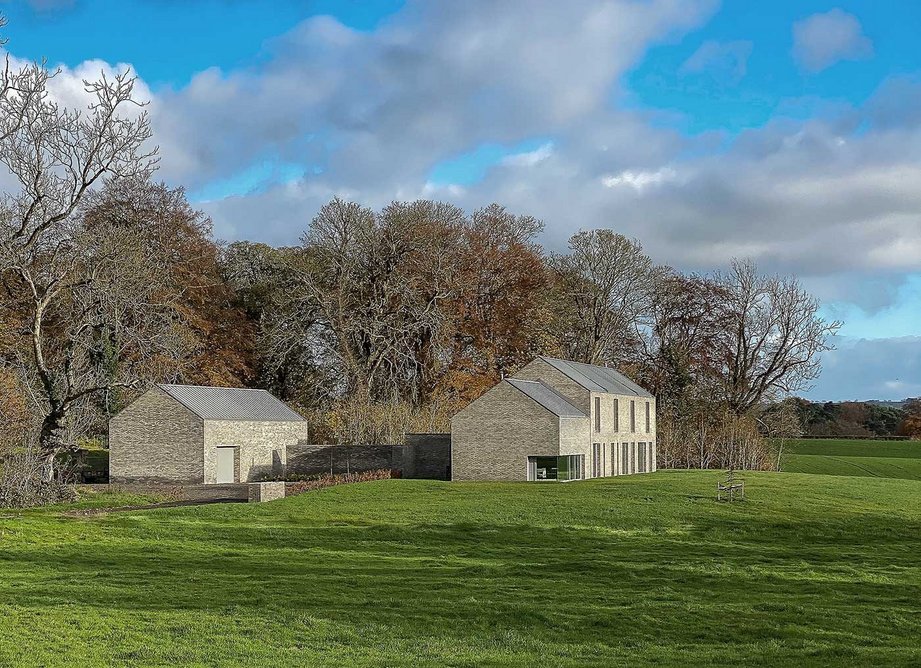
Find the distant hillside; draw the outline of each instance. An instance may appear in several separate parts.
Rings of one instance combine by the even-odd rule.
[[[916,404],[917,400],[907,399],[903,401],[828,402],[813,402],[803,399],[795,399],[795,403],[805,436],[832,436],[879,437],[908,435],[906,421],[909,417],[909,412],[906,407]]]

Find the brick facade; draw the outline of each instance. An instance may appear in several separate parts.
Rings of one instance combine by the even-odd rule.
[[[109,421],[110,483],[136,482],[157,483],[202,483],[204,479],[204,420],[155,386]]]
[[[534,402],[507,382],[501,382],[452,418],[452,459],[451,468],[453,480],[525,480],[527,476],[527,457],[532,456],[555,456],[560,454],[560,418]]]
[[[452,479],[457,480],[527,480],[527,457],[562,455],[584,455],[584,474],[586,478],[594,476],[593,460],[594,444],[600,445],[599,476],[639,473],[640,451],[645,453],[645,472],[656,471],[656,412],[655,399],[647,396],[592,391],[539,357],[514,374],[516,379],[542,382],[550,386],[587,416],[582,418],[561,417],[546,409],[504,380],[456,415],[452,421]],[[646,404],[649,404],[649,430],[646,429]],[[623,459],[623,444],[627,444],[627,458]],[[634,420],[631,426],[631,403],[634,411]]]
[[[234,482],[255,481],[284,474],[287,446],[308,438],[306,421],[205,420],[159,387],[152,387],[109,422],[110,481],[114,483],[150,483],[215,484],[216,480],[217,446],[234,446]]]

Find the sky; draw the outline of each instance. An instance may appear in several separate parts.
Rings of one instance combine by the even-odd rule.
[[[397,0],[0,0],[9,51],[16,60],[44,59],[62,69],[54,84],[61,99],[77,99],[81,80],[130,66],[150,112],[161,159],[158,179],[186,187],[191,200],[213,218],[216,237],[294,244],[322,204],[337,195],[377,208],[392,200],[441,199],[472,210],[494,202],[545,221],[544,245],[562,251],[569,236],[581,229],[605,227],[638,239],[656,262],[692,272],[725,268],[733,258],[751,258],[767,273],[795,274],[822,303],[823,316],[844,321],[815,386],[803,395],[816,400],[900,399],[921,394],[921,51],[916,47],[921,4],[907,0],[722,0],[468,0],[464,2]]]

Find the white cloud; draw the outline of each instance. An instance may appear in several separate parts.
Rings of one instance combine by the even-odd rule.
[[[501,160],[501,164],[504,165],[518,167],[531,167],[547,159],[553,155],[554,149],[553,142],[546,142],[533,151],[518,153],[507,156]]]
[[[641,192],[651,186],[658,185],[670,181],[674,181],[677,176],[677,172],[673,169],[669,167],[664,167],[653,171],[639,170],[625,170],[615,175],[608,175],[602,176],[601,181],[604,186],[608,188],[615,188],[621,186],[628,186],[637,191]]]
[[[795,23],[793,27],[793,56],[802,69],[808,72],[819,72],[842,60],[856,60],[866,58],[873,54],[873,46],[871,40],[863,34],[858,18],[837,8],[825,13],[815,14]]]

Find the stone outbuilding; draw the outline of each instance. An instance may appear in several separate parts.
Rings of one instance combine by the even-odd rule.
[[[656,468],[656,399],[647,391],[614,369],[539,356],[511,378],[503,380],[452,418],[451,472],[454,480],[564,481],[629,474],[654,472]]]
[[[109,422],[110,483],[142,482],[148,483],[219,484],[257,481],[284,474],[288,446],[308,439],[307,423],[301,416],[264,390],[177,385],[155,385],[113,418]]]

